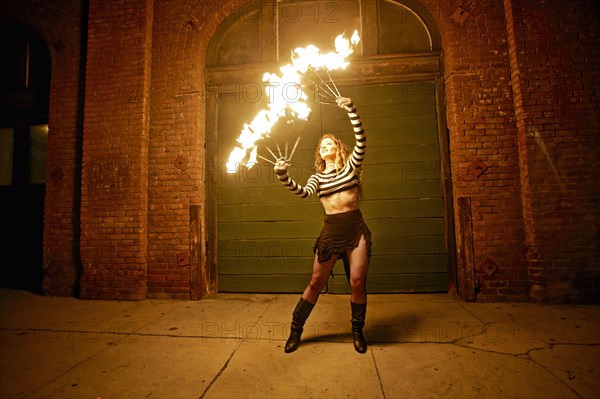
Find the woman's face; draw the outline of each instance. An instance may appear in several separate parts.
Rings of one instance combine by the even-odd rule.
[[[323,160],[335,160],[336,155],[338,147],[333,139],[329,138],[325,138],[320,142],[319,153]]]

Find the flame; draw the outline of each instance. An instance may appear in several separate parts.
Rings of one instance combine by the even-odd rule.
[[[350,39],[346,39],[343,34],[337,36],[334,43],[335,47],[335,52],[322,53],[316,46],[311,45],[293,50],[290,63],[280,67],[280,74],[266,72],[263,77],[266,92],[269,97],[269,103],[267,108],[260,111],[249,124],[245,123],[237,141],[238,145],[231,151],[226,167],[228,173],[234,173],[239,165],[247,156],[247,160],[243,164],[250,169],[256,163],[257,149],[257,142],[268,136],[275,123],[281,118],[288,116],[293,116],[302,119],[307,119],[311,111],[306,102],[308,97],[301,87],[301,79],[310,67],[315,70],[324,69],[328,71],[346,68],[350,63],[345,59],[353,53],[353,49],[358,43],[360,39],[356,29]]]

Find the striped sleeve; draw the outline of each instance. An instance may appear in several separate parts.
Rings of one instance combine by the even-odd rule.
[[[296,182],[288,175],[287,171],[285,171],[281,174],[276,174],[281,183],[291,191],[298,196],[302,198],[306,198],[310,197],[315,193],[317,189],[319,184],[316,176],[312,175],[307,181],[306,185],[302,186]]]
[[[350,161],[355,168],[357,168],[361,166],[364,159],[366,148],[366,137],[365,132],[355,106],[351,103],[347,109],[348,114],[354,131],[355,137],[356,142],[351,156]]]

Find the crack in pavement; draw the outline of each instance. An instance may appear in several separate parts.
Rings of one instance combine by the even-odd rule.
[[[233,350],[229,357],[219,371],[210,382],[202,393],[199,397],[199,399],[204,399],[207,394],[212,387],[226,370],[230,362],[233,358],[236,353],[243,343],[245,339],[241,339],[238,344]],[[258,316],[257,321],[263,318],[263,317],[272,305],[272,301],[268,301],[268,305],[262,313]]]

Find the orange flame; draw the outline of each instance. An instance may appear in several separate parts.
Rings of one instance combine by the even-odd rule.
[[[249,124],[244,124],[242,131],[237,140],[238,144],[230,154],[226,167],[228,173],[233,173],[237,170],[237,166],[242,163],[249,168],[256,164],[257,148],[257,142],[268,136],[275,123],[281,118],[285,117],[288,113],[300,119],[306,119],[312,111],[306,102],[308,97],[301,87],[301,79],[308,69],[318,70],[323,69],[328,71],[346,68],[350,63],[345,59],[353,53],[353,49],[358,43],[360,39],[356,29],[350,39],[346,39],[343,35],[338,35],[335,40],[335,52],[322,53],[316,46],[312,45],[302,48],[297,48],[292,52],[291,63],[284,65],[280,67],[280,74],[270,73],[264,73],[263,80],[266,84],[266,91],[270,100],[267,109],[261,110]]]

